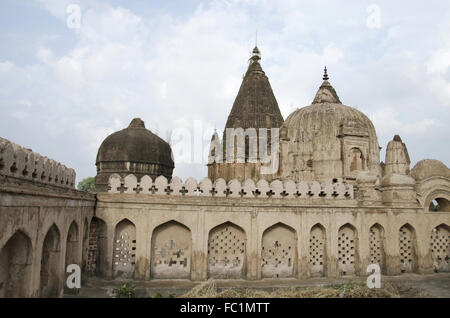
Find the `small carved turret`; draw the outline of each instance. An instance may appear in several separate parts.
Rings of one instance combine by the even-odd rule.
[[[405,175],[409,174],[410,170],[410,160],[407,148],[405,144],[402,141],[399,135],[395,135],[392,141],[389,142],[387,148],[386,152],[385,169],[385,173],[386,175],[395,173]]]

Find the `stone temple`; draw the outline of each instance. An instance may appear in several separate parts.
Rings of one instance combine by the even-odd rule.
[[[128,127],[107,137],[100,147],[95,162],[97,169],[94,194],[75,190],[75,170],[0,137],[0,297],[62,297],[65,287],[68,264],[78,264],[82,271],[82,282],[92,276],[114,279],[153,280],[160,279],[182,279],[200,281],[210,278],[259,280],[291,277],[301,279],[316,276],[365,276],[368,264],[379,264],[383,275],[396,275],[407,272],[423,274],[450,271],[450,170],[439,160],[424,159],[411,168],[407,147],[398,134],[389,143],[382,163],[375,127],[367,116],[353,107],[344,105],[332,86],[326,68],[321,85],[311,105],[298,108],[284,120],[266,74],[261,67],[259,50],[255,47],[249,66],[226,123],[223,136],[212,135],[207,178],[183,180],[171,174],[175,166],[170,145],[147,129],[141,119],[135,118]],[[226,128],[255,129],[256,135],[246,134],[244,145],[230,147],[225,137]],[[270,162],[262,160],[263,149],[257,142],[256,160],[250,160],[250,143],[261,138],[261,128],[268,129]],[[264,172],[268,165],[277,168],[268,173]]]

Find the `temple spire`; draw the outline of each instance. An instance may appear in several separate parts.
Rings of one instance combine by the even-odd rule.
[[[328,83],[329,77],[327,72],[327,68],[326,66],[324,67],[323,82],[318,91],[314,99],[312,104],[332,103],[341,104],[341,102],[336,92],[329,82]]]

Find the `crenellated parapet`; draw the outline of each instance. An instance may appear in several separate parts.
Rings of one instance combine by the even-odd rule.
[[[0,175],[17,178],[50,185],[66,188],[74,188],[76,174],[74,169],[68,168],[60,163],[39,154],[29,149],[25,148],[13,143],[6,139],[0,137]]]
[[[309,182],[305,181],[300,182],[275,180],[271,182],[261,179],[256,183],[250,179],[246,179],[242,183],[236,179],[231,180],[227,183],[224,179],[220,178],[212,182],[209,178],[205,178],[198,183],[194,178],[189,178],[184,182],[176,176],[169,181],[164,176],[160,176],[153,180],[147,175],[138,180],[136,176],[131,174],[123,178],[116,174],[112,174],[109,179],[109,193],[141,194],[154,195],[187,196],[219,197],[240,198],[286,198],[290,199],[301,198],[314,198],[335,199],[342,200],[354,198],[353,185],[339,182],[335,183],[320,183],[316,181]]]

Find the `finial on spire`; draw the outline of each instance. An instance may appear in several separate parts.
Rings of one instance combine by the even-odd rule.
[[[249,59],[253,62],[259,61],[261,58],[261,54],[257,46],[255,46],[252,52],[252,57]]]
[[[327,72],[327,68],[325,65],[324,70],[323,80],[325,81],[329,80],[329,78]]]

